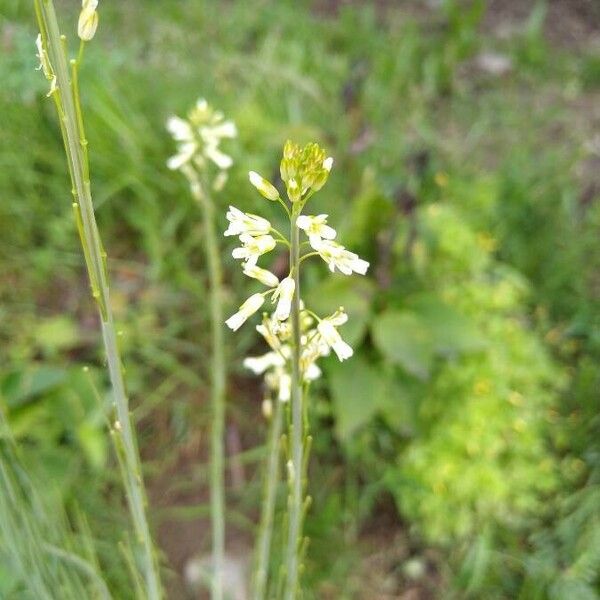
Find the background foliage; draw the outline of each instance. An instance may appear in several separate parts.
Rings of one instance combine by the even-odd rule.
[[[185,598],[184,565],[206,553],[207,323],[200,217],[180,178],[167,171],[164,162],[174,149],[163,124],[170,113],[182,114],[202,95],[236,121],[241,135],[231,149],[237,163],[219,200],[252,211],[260,201],[245,182],[248,169],[274,175],[284,139],[318,140],[337,160],[320,209],[342,224],[339,237],[373,264],[365,280],[327,279],[316,265],[307,274],[315,308],[324,313],[343,304],[352,317],[344,334],[358,352],[349,366],[330,363],[312,399],[316,423],[312,473],[314,504],[307,526],[312,541],[306,578],[307,598],[451,597],[574,600],[600,597],[600,528],[598,398],[600,387],[600,161],[600,12],[592,1],[521,3],[447,0],[429,3],[133,1],[102,4],[97,38],[87,51],[82,77],[96,206],[109,253],[115,306],[150,488],[152,516],[159,533],[171,596]],[[69,192],[57,124],[33,55],[34,21],[29,1],[0,0],[0,274],[0,409],[18,445],[18,459],[7,444],[12,463],[23,462],[50,510],[58,510],[72,530],[84,513],[96,550],[85,555],[106,570],[115,598],[130,598],[126,567],[114,547],[127,523],[103,416],[106,390],[95,320],[69,208]],[[253,348],[254,337],[250,327],[242,336],[228,337],[232,371],[228,425],[230,551],[242,555],[250,542],[260,489],[256,467],[264,435],[257,384],[241,370],[241,358]],[[1,563],[1,597],[19,598],[20,572]],[[227,294],[232,308],[244,294],[235,269],[229,269]],[[78,2],[60,2],[62,17],[74,24]],[[12,532],[0,528],[0,541],[5,549]]]

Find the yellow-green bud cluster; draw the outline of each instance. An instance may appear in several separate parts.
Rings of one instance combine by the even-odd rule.
[[[315,192],[321,189],[327,180],[331,169],[332,161],[318,144],[310,143],[302,148],[297,144],[287,140],[284,146],[282,160],[280,166],[281,177],[286,185],[288,196],[292,202],[297,202],[310,190]]]

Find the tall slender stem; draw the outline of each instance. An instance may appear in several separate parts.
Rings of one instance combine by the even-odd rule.
[[[224,595],[223,582],[225,540],[224,451],[226,372],[225,351],[223,332],[223,321],[222,266],[217,238],[214,205],[208,191],[209,187],[205,182],[201,182],[195,171],[190,168],[183,171],[190,183],[193,196],[200,205],[203,218],[205,248],[208,267],[212,347],[211,368],[211,484],[210,488],[212,533],[213,566],[211,596],[213,600],[222,600]]]
[[[272,419],[268,444],[268,450],[267,467],[265,475],[265,487],[257,546],[256,567],[254,575],[253,600],[264,600],[266,596],[270,553],[277,487],[279,476],[280,439],[282,432],[282,401],[276,400],[275,409]]]
[[[294,600],[298,588],[299,556],[303,511],[302,500],[303,476],[303,399],[300,369],[301,336],[300,325],[300,254],[299,231],[296,222],[299,211],[293,210],[291,218],[290,247],[290,269],[295,282],[295,287],[292,303],[291,313],[293,344],[291,361],[292,365],[291,408],[291,447],[292,463],[290,473],[289,521],[288,526],[287,557],[285,600]]]
[[[141,547],[147,598],[153,600],[162,599],[162,592],[154,550],[146,514],[146,498],[139,455],[134,431],[131,425],[128,399],[126,394],[114,320],[111,306],[105,255],[96,224],[90,186],[85,135],[83,129],[79,96],[76,82],[71,81],[65,52],[52,0],[35,0],[35,4],[40,30],[57,82],[57,89],[53,94],[59,117],[73,188],[75,213],[93,296],[98,306],[117,420],[113,432],[113,436],[120,461],[129,508],[132,516],[137,542]],[[73,70],[77,69],[77,64],[72,62]]]

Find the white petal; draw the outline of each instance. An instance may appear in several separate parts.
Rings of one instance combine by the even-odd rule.
[[[223,153],[214,146],[210,146],[205,148],[204,152],[206,156],[216,164],[219,168],[223,169],[227,169],[231,167],[233,163],[233,159],[229,156]]]

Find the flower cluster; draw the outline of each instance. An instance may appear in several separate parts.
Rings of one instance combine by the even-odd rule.
[[[262,323],[256,328],[270,347],[270,351],[261,356],[245,358],[244,365],[254,373],[264,375],[267,389],[282,402],[290,399],[292,349],[294,345],[290,315],[296,287],[300,262],[313,256],[321,256],[333,273],[336,269],[347,276],[353,273],[365,274],[369,264],[334,241],[338,233],[327,222],[327,214],[313,216],[301,214],[308,199],[326,183],[334,161],[316,144],[309,144],[302,148],[288,141],[284,148],[280,169],[289,202],[284,202],[275,186],[256,172],[249,172],[249,181],[264,198],[282,203],[290,218],[292,227],[304,233],[312,250],[299,257],[297,268],[291,265],[288,275],[280,281],[275,274],[257,265],[259,258],[275,249],[279,243],[288,247],[292,244],[263,217],[244,212],[231,205],[226,215],[229,225],[224,236],[238,236],[241,245],[233,250],[232,257],[242,261],[244,275],[257,280],[268,288],[249,297],[225,323],[233,330],[237,330],[255,313],[263,307],[268,296],[276,306],[271,314],[264,313]],[[341,306],[333,315],[321,318],[304,306],[300,299],[299,327],[300,331],[299,372],[303,382],[309,382],[320,376],[317,360],[333,351],[341,361],[352,356],[353,350],[340,336],[338,328],[349,319]]]
[[[178,144],[177,153],[168,160],[167,165],[170,169],[177,170],[192,165],[201,170],[205,170],[209,162],[213,163],[223,173],[232,166],[233,162],[232,158],[221,151],[219,147],[222,139],[233,138],[237,136],[237,130],[233,121],[224,119],[223,113],[212,108],[205,99],[199,99],[194,107],[187,115],[187,120],[172,115],[167,122],[167,128]]]

